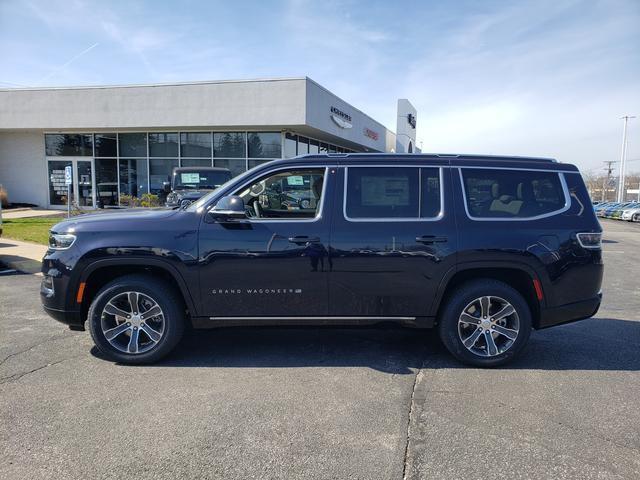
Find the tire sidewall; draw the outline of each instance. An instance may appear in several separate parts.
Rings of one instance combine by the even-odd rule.
[[[179,341],[182,335],[184,321],[174,294],[162,283],[151,278],[145,279],[124,277],[121,279],[117,279],[104,287],[96,296],[89,309],[88,316],[89,329],[94,342],[100,351],[111,360],[122,363],[135,364],[152,363],[167,355]],[[139,354],[129,354],[119,351],[110,344],[103,334],[101,324],[101,317],[104,307],[114,296],[129,291],[137,291],[150,297],[159,305],[163,312],[165,319],[165,330],[162,337],[157,345],[147,352]]]
[[[439,327],[440,336],[447,349],[459,360],[469,365],[485,367],[493,367],[502,365],[509,362],[521,352],[528,340],[532,326],[532,320],[529,306],[520,293],[506,284],[498,281],[487,280],[469,282],[460,286],[450,298],[440,318]],[[491,296],[500,297],[507,301],[515,308],[519,318],[519,333],[514,343],[505,353],[492,357],[483,357],[473,354],[462,343],[458,334],[458,320],[461,313],[470,302],[482,296]]]

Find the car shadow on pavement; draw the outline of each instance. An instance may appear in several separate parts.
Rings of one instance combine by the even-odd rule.
[[[456,361],[440,343],[436,332],[391,326],[375,327],[238,327],[188,331],[180,344],[170,356],[155,365],[165,367],[272,368],[311,367],[366,367],[392,374],[413,374],[416,368],[434,369],[455,368],[469,368]],[[524,352],[512,363],[502,369],[635,371],[640,369],[640,321],[596,318],[540,331],[534,331]],[[95,346],[91,352],[96,356],[100,356]]]

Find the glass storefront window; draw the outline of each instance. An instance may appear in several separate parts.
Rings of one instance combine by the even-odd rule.
[[[182,167],[211,167],[213,162],[209,159],[188,159],[182,158],[180,162]]]
[[[336,146],[334,145],[329,145],[329,153],[337,153],[336,148]]]
[[[93,134],[45,134],[45,148],[47,156],[93,156]]]
[[[220,159],[216,158],[214,161],[214,166],[217,167],[226,168],[230,170],[232,176],[234,177],[246,171],[246,161],[243,159]]]
[[[214,157],[239,158],[244,158],[246,155],[246,140],[244,132],[216,132],[214,135]]]
[[[309,146],[309,153],[312,154],[318,154],[319,152],[319,142],[316,140],[310,139]]]
[[[285,148],[284,155],[285,158],[291,158],[297,156],[297,136],[288,133],[285,135],[284,148]]]
[[[146,159],[125,159],[121,158],[119,161],[119,173],[120,193],[121,197],[125,195],[137,198],[140,198],[143,194],[147,193],[147,164]]]
[[[324,154],[328,153],[328,145],[325,143],[320,143],[319,152],[320,154]]]
[[[117,133],[106,133],[104,134],[95,134],[95,157],[117,157]]]
[[[210,158],[212,150],[212,138],[211,133],[205,132],[201,133],[197,132],[180,133],[180,155],[183,157],[205,157]]]
[[[248,132],[248,158],[281,158],[281,134],[276,132]]]
[[[121,133],[118,135],[119,145],[119,154],[123,157],[147,157],[147,133]]]
[[[98,158],[95,161],[95,172],[97,199],[98,206],[118,206],[118,182],[117,159],[113,158],[108,159]]]
[[[178,133],[149,133],[149,157],[178,157]]]
[[[149,179],[150,193],[158,195],[163,195],[163,186],[164,182],[170,182],[172,173],[174,168],[178,167],[178,158],[173,159],[149,159]]]
[[[248,168],[251,169],[262,164],[266,163],[271,160],[248,160]]]
[[[305,137],[299,136],[298,139],[297,151],[297,155],[304,155],[309,153],[309,139]]]
[[[49,185],[49,203],[52,205],[67,205],[68,191],[65,181],[65,167],[73,165],[71,161],[48,161]]]

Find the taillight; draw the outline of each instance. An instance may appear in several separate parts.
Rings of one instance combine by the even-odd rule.
[[[577,233],[577,238],[578,242],[583,248],[592,249],[600,249],[601,247],[602,233]]]

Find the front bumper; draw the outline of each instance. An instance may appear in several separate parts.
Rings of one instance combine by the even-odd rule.
[[[54,309],[43,305],[43,309],[49,316],[58,321],[68,326],[73,330],[78,330],[85,331],[84,323],[79,312],[63,310]]]
[[[578,302],[562,305],[557,307],[545,308],[540,313],[540,319],[538,327],[540,329],[590,318],[596,314],[600,306],[603,294],[599,293],[596,297]]]

